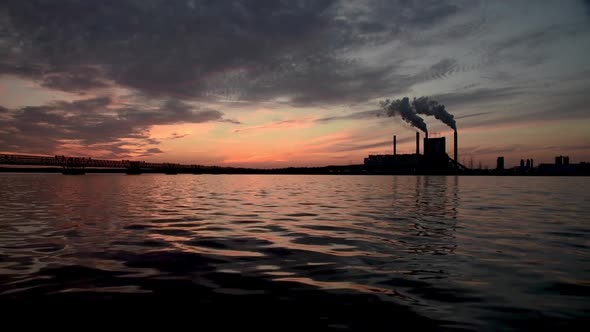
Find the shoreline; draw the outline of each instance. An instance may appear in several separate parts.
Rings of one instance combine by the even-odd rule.
[[[367,167],[363,165],[350,165],[345,166],[303,167],[293,167],[274,169],[237,168],[221,167],[204,167],[197,170],[187,169],[175,169],[173,173],[159,169],[143,169],[139,171],[130,172],[126,169],[114,168],[88,168],[72,170],[55,167],[47,167],[43,168],[33,167],[0,167],[0,173],[38,173],[57,174],[66,173],[79,175],[88,174],[126,174],[130,175],[153,174],[166,174],[170,175],[183,174],[237,174],[252,175],[257,174],[280,175],[421,175],[470,176],[590,176],[590,172],[546,172],[535,169],[524,172],[509,170],[498,171],[493,170],[393,170],[385,168],[371,167]]]

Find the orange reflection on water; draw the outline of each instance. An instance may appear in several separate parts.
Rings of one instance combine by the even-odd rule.
[[[334,290],[339,289],[349,289],[365,293],[375,294],[396,295],[406,297],[400,294],[393,290],[374,286],[369,286],[347,281],[340,282],[332,281],[320,281],[305,277],[281,277],[279,278],[275,278],[274,281],[293,282],[310,285],[324,289],[330,289]]]

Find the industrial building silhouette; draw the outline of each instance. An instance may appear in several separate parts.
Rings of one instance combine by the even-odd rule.
[[[370,155],[364,159],[364,165],[368,167],[374,167],[387,168],[391,170],[402,172],[431,171],[446,171],[462,169],[466,169],[466,167],[458,163],[458,140],[457,133],[455,130],[454,135],[454,158],[449,157],[446,151],[446,137],[428,138],[428,132],[423,140],[423,154],[420,154],[420,133],[416,131],[416,152],[413,154],[397,154],[397,138],[395,134],[393,137],[393,154],[374,154]]]

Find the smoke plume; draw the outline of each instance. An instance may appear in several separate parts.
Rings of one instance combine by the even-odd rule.
[[[421,97],[417,99],[414,98],[412,105],[416,113],[425,115],[429,116],[433,116],[453,129],[456,130],[456,122],[453,115],[447,112],[444,105],[440,104],[436,101],[428,98],[429,97]]]
[[[388,99],[380,103],[382,108],[386,111],[387,116],[391,117],[396,115],[400,115],[402,119],[411,125],[427,133],[427,127],[425,122],[423,118],[419,116],[416,112],[412,107],[410,103],[409,98],[405,97],[403,99],[391,101]]]

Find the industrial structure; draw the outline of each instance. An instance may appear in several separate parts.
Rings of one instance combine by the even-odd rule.
[[[555,157],[555,165],[560,166],[568,166],[569,164],[569,156],[564,156],[560,155]]]
[[[140,174],[146,171],[155,171],[167,174],[177,174],[178,172],[199,173],[206,167],[198,165],[186,165],[170,163],[156,163],[140,161],[122,160],[103,160],[83,157],[49,156],[21,155],[22,154],[0,154],[0,164],[7,165],[37,166],[60,167],[63,174],[74,175],[84,174],[87,168],[115,168],[125,169],[126,174]]]
[[[590,175],[590,163],[583,162],[577,163],[570,163],[570,159],[569,156],[564,156],[560,155],[555,157],[555,164],[539,164],[537,171],[539,174],[546,175]]]
[[[395,134],[393,137],[393,154],[376,154],[370,155],[364,159],[364,165],[368,167],[377,168],[385,168],[391,171],[403,173],[410,172],[430,171],[429,172],[458,170],[467,168],[458,162],[458,140],[457,131],[454,131],[454,148],[453,159],[450,158],[446,152],[446,137],[429,138],[427,132],[423,141],[423,154],[420,154],[420,133],[416,131],[416,150],[415,154],[397,154],[397,146],[396,148],[397,138]]]

